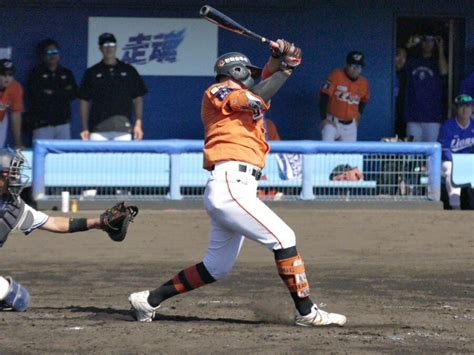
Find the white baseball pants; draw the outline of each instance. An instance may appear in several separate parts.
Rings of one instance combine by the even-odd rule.
[[[353,142],[357,141],[357,123],[355,119],[349,124],[342,124],[336,116],[328,115],[326,120],[330,122],[325,122],[321,132],[323,141],[340,141]]]
[[[436,142],[438,138],[439,130],[441,126],[441,123],[428,122],[424,123],[420,122],[407,122],[407,136],[413,136],[415,142]]]
[[[90,140],[93,141],[105,141],[109,140],[120,141],[131,141],[133,136],[129,133],[123,132],[91,132],[90,135]]]
[[[452,185],[451,175],[452,175],[452,161],[444,161],[442,164],[442,175],[445,180],[445,184],[449,199],[450,206],[454,209],[460,209],[460,202],[461,188],[457,188]]]
[[[7,135],[9,127],[8,124],[9,119],[9,115],[8,114],[4,117],[3,121],[0,121],[0,148],[4,148],[6,143]]]
[[[71,127],[70,123],[54,126],[47,126],[43,127],[33,130],[33,140],[42,139],[71,139]]]
[[[211,228],[207,253],[203,261],[206,268],[213,277],[217,280],[224,278],[232,269],[240,251],[245,237],[264,245],[271,250],[283,249],[295,246],[295,235],[291,228],[267,206],[257,198],[257,182],[251,172],[256,167],[242,162],[226,161],[217,164],[208,180],[204,196],[205,207],[211,219]],[[246,172],[239,171],[239,165],[244,165],[248,168]]]

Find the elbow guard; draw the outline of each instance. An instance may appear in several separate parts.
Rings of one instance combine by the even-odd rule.
[[[229,99],[229,103],[230,108],[234,111],[248,111],[252,112],[254,121],[263,117],[263,112],[267,110],[270,107],[266,104],[262,98],[248,91],[240,90],[232,94]]]

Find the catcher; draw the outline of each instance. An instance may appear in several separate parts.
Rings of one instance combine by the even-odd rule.
[[[95,229],[103,229],[113,241],[121,241],[125,238],[129,224],[138,213],[138,208],[134,206],[127,206],[123,201],[103,212],[99,217],[90,219],[82,218],[55,217],[49,216],[42,212],[35,210],[21,199],[20,194],[27,181],[22,173],[22,169],[25,164],[25,158],[21,153],[8,149],[0,149],[0,248],[5,243],[10,233],[15,229],[27,235],[36,229],[41,229],[56,233],[73,233]],[[16,311],[25,311],[30,303],[30,295],[24,287],[12,278],[0,276],[0,309],[10,309]]]

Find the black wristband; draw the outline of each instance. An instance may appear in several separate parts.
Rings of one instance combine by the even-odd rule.
[[[70,218],[69,221],[69,233],[73,233],[82,231],[86,231],[88,230],[87,223],[87,219],[85,218]]]

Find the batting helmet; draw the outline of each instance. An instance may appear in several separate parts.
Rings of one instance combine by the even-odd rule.
[[[3,174],[7,174],[8,178],[8,190],[13,197],[18,197],[22,190],[23,190],[29,179],[26,175],[22,174],[22,169],[26,161],[26,158],[19,151],[15,151],[11,149],[0,149],[0,170]]]
[[[246,86],[248,89],[254,85],[254,79],[258,78],[261,74],[261,68],[252,65],[248,57],[242,53],[234,52],[230,52],[223,55],[218,58],[214,67],[214,70],[216,74],[216,80],[219,80],[223,76],[230,77]]]

